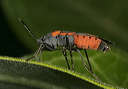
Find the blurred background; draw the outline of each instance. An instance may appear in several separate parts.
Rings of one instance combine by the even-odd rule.
[[[104,0],[106,1],[101,0],[97,1],[93,0],[78,0],[80,1],[74,0],[37,0],[39,1],[33,0],[35,1],[27,0],[1,0],[0,5],[0,42],[1,40],[0,47],[0,55],[5,55],[15,57],[23,56],[25,54],[29,53],[33,51],[37,48],[37,45],[33,38],[30,35],[25,29],[22,24],[18,21],[18,17],[22,19],[29,27],[33,32],[37,38],[47,34],[48,33],[56,30],[67,31],[72,31],[84,33],[88,33],[100,36],[108,39],[116,43],[114,46],[128,52],[128,46],[127,48],[128,42],[128,1],[124,0],[120,1],[121,0]]]
[[[128,52],[128,29],[128,9],[127,11],[128,5],[128,1],[122,0],[124,1],[116,0],[108,0],[104,1],[100,0],[99,1],[91,0],[61,0],[63,1],[57,0],[41,0],[37,1],[25,0],[1,0],[0,15],[0,42],[1,40],[0,49],[0,54],[3,55],[14,56],[16,57],[21,56],[32,51],[36,49],[36,43],[30,35],[25,29],[22,24],[18,21],[18,17],[20,18],[28,25],[35,35],[38,38],[48,33],[56,30],[67,31],[72,31],[84,33],[88,33],[100,36],[108,39],[115,42],[117,44],[113,46],[115,46],[122,49],[127,52]]]
[[[105,54],[95,51],[89,51],[90,58],[95,60],[91,60],[92,66],[94,65],[94,71],[100,78],[101,79],[110,84],[117,85],[119,85],[123,87],[127,85],[128,88],[128,79],[126,78],[128,74],[128,70],[126,70],[128,63],[127,59],[128,57],[127,55],[128,51],[128,1],[126,0],[91,0],[0,0],[0,55],[2,56],[21,57],[25,55],[34,53],[38,46],[36,42],[24,27],[18,20],[18,18],[21,18],[28,26],[35,35],[38,38],[56,30],[67,31],[71,31],[83,33],[87,33],[100,36],[101,37],[108,39],[116,43],[114,44],[116,45],[111,46],[112,51],[108,52]],[[61,66],[64,65],[66,68],[65,61],[59,59],[64,59],[60,51],[57,52],[56,52],[45,53],[44,59],[50,59],[46,61],[49,61],[51,58],[51,65],[54,62]],[[86,74],[88,74],[86,73],[84,68],[79,67],[81,64],[81,60],[79,61],[80,65],[76,62],[75,66],[76,70],[81,71],[81,73]],[[78,61],[79,57],[75,55],[74,60]]]

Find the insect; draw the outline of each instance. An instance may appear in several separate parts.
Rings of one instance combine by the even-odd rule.
[[[86,49],[97,50],[105,53],[106,52],[110,50],[109,44],[114,44],[114,42],[112,42],[106,39],[102,38],[98,36],[92,35],[91,34],[79,33],[67,31],[55,31],[47,34],[47,35],[40,37],[42,38],[37,39],[27,25],[19,18],[18,18],[19,20],[24,26],[37,42],[39,45],[39,47],[35,53],[32,57],[26,60],[27,61],[28,61],[34,58],[40,53],[44,50],[49,51],[61,50],[57,48],[59,47],[59,48],[61,47],[62,52],[66,60],[66,62],[68,69],[69,69],[73,68],[72,69],[74,72],[74,64],[72,52],[74,51],[79,53],[80,57],[82,60],[84,66],[95,78],[99,80],[99,79],[93,71],[90,63],[88,55]],[[66,50],[68,50],[70,54],[71,62],[71,68],[70,67],[67,56]],[[87,64],[85,62],[83,57],[80,51],[80,50],[84,50],[88,65],[87,67]]]

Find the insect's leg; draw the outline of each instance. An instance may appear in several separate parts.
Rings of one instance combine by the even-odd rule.
[[[69,49],[71,61],[72,70],[74,71],[74,63],[72,54],[72,50],[70,49]]]
[[[92,69],[89,68],[86,64],[81,53],[79,49],[75,50],[78,52],[82,60],[84,67],[89,71],[90,71],[91,74],[98,80],[100,80],[92,70]]]
[[[92,74],[96,79],[101,81],[96,75],[93,71],[91,65],[91,63],[90,63],[88,55],[86,49],[84,49],[84,50],[87,60],[90,70],[90,71]]]
[[[69,44],[69,39],[67,34],[66,36],[66,41],[68,49],[70,53],[71,63],[72,69],[74,72],[74,63],[72,53],[72,48],[70,42]]]
[[[66,49],[64,48],[63,47],[62,52],[63,54],[66,60],[66,61],[68,68],[69,70],[70,68],[70,67],[67,57]]]
[[[84,50],[86,57],[89,67],[91,72],[93,72],[90,61],[89,62],[89,58],[86,50],[85,48]]]
[[[82,60],[84,67],[88,70],[90,70],[86,64],[81,53],[79,49],[76,49],[76,50],[79,54]]]
[[[28,61],[36,57],[41,50],[42,46],[41,44],[38,49],[34,54],[35,55],[30,58],[26,59],[26,61]]]
[[[39,53],[39,62],[42,62],[42,50],[40,50]]]

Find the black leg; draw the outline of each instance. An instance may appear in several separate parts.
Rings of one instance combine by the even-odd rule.
[[[39,62],[42,62],[42,50],[40,50],[39,53]]]
[[[42,46],[41,44],[38,49],[35,53],[34,56],[33,56],[30,58],[26,59],[26,61],[28,61],[36,57],[41,50]]]
[[[70,67],[67,57],[66,49],[64,49],[66,48],[62,49],[62,52],[66,60],[66,62],[69,70],[70,68]]]
[[[72,56],[72,51],[73,50],[69,49],[71,61],[72,70],[74,71],[74,62]]]
[[[86,49],[84,49],[84,50],[87,60],[90,70],[91,71],[93,72],[92,69],[89,59]]]
[[[68,34],[66,34],[66,38],[67,48],[69,50],[70,54],[71,62],[72,69],[74,72],[74,64],[72,52],[72,48],[70,43],[69,42]]]
[[[82,60],[84,67],[88,70],[90,70],[86,64],[81,53],[79,49],[75,50],[78,52]]]
[[[86,51],[85,51],[87,56],[86,56],[88,59],[87,59],[89,63],[89,66],[90,67],[87,66],[85,62],[81,53],[79,49],[77,49],[77,51],[79,54],[82,60],[84,67],[89,71],[90,71],[91,74],[98,80],[100,80],[92,70],[92,66],[91,68],[90,65],[91,67],[88,56]]]

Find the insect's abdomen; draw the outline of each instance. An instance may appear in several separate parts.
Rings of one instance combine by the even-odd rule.
[[[110,49],[108,45],[106,43],[96,36],[88,34],[86,35],[75,34],[77,35],[74,35],[74,43],[76,46],[77,47],[83,49],[87,49],[98,50],[104,52],[108,51]]]

